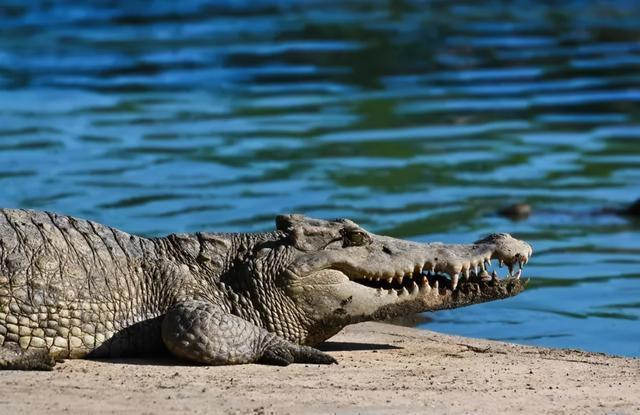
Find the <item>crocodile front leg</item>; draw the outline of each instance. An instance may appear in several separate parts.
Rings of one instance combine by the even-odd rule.
[[[337,363],[333,357],[313,348],[292,343],[237,316],[227,313],[214,304],[202,301],[190,300],[175,304],[166,314],[162,324],[162,338],[168,350],[178,357],[208,365],[221,365],[251,363],[255,362],[285,366],[291,363],[305,363],[326,364]]]

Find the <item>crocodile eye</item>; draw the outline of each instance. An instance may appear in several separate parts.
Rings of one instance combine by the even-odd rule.
[[[356,246],[361,246],[370,243],[370,238],[365,232],[358,230],[350,230],[346,229],[342,231],[343,237],[343,247]]]

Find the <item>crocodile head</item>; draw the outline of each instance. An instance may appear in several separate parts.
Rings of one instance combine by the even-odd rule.
[[[305,336],[298,341],[309,344],[321,342],[348,324],[369,320],[377,320],[420,312],[459,307],[513,296],[524,290],[526,282],[521,279],[522,268],[533,254],[531,246],[506,234],[492,234],[471,244],[420,243],[401,240],[368,232],[352,221],[344,219],[329,221],[308,218],[300,215],[277,216],[276,225],[287,241],[287,254],[275,278],[276,284],[295,305],[296,309],[303,315]],[[505,264],[509,274],[500,278],[496,272],[489,270]]]

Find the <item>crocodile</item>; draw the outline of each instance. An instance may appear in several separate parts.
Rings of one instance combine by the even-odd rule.
[[[533,252],[530,245],[504,233],[492,234],[471,244],[418,243],[370,233],[349,219],[321,220],[295,214],[277,216],[275,230],[262,233],[181,233],[155,238],[140,237],[91,221],[55,213],[20,209],[0,209],[0,369],[48,370],[64,358],[105,358],[170,354],[191,364],[216,365],[255,363],[286,365],[291,363],[336,364],[334,357],[315,348],[347,325],[369,320],[379,320],[421,312],[453,308],[515,296],[527,286],[521,272]],[[508,275],[501,277],[496,273],[498,263],[508,267]]]

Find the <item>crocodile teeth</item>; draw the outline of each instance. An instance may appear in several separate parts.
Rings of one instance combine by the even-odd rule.
[[[407,291],[406,287],[403,287],[399,294],[400,296],[404,296],[409,294],[408,289]]]
[[[412,283],[411,288],[411,292],[412,294],[418,291],[416,290],[419,290],[418,283],[417,285],[415,281],[413,282]]]
[[[497,281],[499,280],[499,278],[495,270],[492,273],[491,278],[492,276],[492,280]]]
[[[463,273],[465,280],[468,280],[470,276],[470,270],[467,268],[466,267],[463,271]]]
[[[514,275],[515,279],[520,279],[520,278],[522,274],[522,270],[518,270],[515,275],[515,277]]]
[[[459,278],[459,274],[458,273],[454,273],[451,278],[452,284],[452,291],[455,291],[458,285]]]
[[[386,282],[389,284],[392,284],[393,282],[393,277],[388,277],[390,278],[387,278]]]

